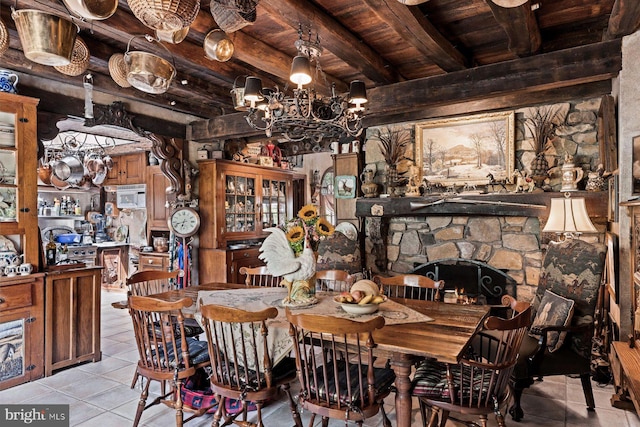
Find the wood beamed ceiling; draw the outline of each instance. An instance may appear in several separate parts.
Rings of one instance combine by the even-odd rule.
[[[109,75],[108,60],[115,53],[124,53],[132,36],[154,33],[134,16],[126,0],[120,0],[117,12],[105,21],[78,22],[81,37],[88,45],[91,55],[89,70],[94,79],[94,91],[138,107],[136,113],[153,127],[154,113],[145,111],[145,106],[165,109],[175,114],[167,119],[184,128],[188,138],[200,141],[246,137],[260,134],[247,127],[243,114],[233,111],[230,94],[236,77],[250,75],[262,77],[263,85],[285,87],[300,26],[319,36],[323,49],[320,64],[328,82],[335,82],[339,91],[346,91],[351,80],[360,79],[366,83],[370,102],[367,106],[365,126],[527,105],[580,96],[594,96],[611,92],[610,81],[621,68],[621,38],[636,31],[640,25],[640,3],[635,0],[431,0],[409,7],[396,0],[367,0],[347,2],[340,0],[262,0],[258,3],[256,22],[228,35],[235,45],[235,53],[229,62],[218,62],[205,57],[202,45],[207,32],[218,27],[210,12],[209,1],[201,1],[199,12],[185,40],[179,44],[166,44],[177,69],[177,75],[166,93],[157,95],[118,86]],[[16,71],[22,77],[19,86],[20,93],[41,98],[40,109],[50,113],[82,116],[82,76],[70,77],[26,59],[11,14],[15,1],[0,0],[2,20],[10,32],[10,49],[0,57],[0,67]],[[63,1],[19,0],[17,9],[29,8],[69,16]],[[167,57],[166,49],[135,38],[131,47]],[[170,129],[171,137],[180,132],[175,126]],[[67,97],[51,96],[56,93],[73,93]],[[156,123],[154,131],[161,131],[162,123]]]

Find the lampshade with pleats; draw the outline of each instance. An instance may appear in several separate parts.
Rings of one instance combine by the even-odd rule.
[[[550,208],[549,217],[542,231],[547,232],[571,234],[572,233],[594,233],[598,232],[590,219],[586,209],[585,199],[580,197],[573,198],[571,197],[563,198],[552,198]]]

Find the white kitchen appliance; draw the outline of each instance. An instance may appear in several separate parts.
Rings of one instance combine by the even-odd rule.
[[[146,184],[133,184],[129,185],[120,185],[116,186],[116,204],[118,209],[129,209],[146,208]]]

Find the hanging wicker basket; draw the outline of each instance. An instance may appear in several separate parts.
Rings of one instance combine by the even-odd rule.
[[[226,33],[230,33],[238,30],[248,25],[252,25],[255,21],[257,16],[255,9],[247,13],[245,13],[234,8],[230,8],[216,0],[211,0],[210,7],[211,13],[218,26]]]
[[[200,5],[200,0],[129,0],[128,3],[134,15],[146,26],[155,30],[168,31],[177,31],[190,26],[194,21],[197,16]]]
[[[126,88],[131,87],[131,85],[127,79],[127,69],[126,65],[124,61],[124,54],[120,53],[112,55],[109,60],[108,66],[111,77],[114,81],[117,84],[121,87]]]
[[[90,60],[90,54],[87,44],[78,36],[76,36],[70,64],[65,66],[54,66],[55,69],[61,73],[70,76],[77,76],[83,73],[87,70]]]
[[[0,18],[0,55],[4,54],[8,49],[9,47],[9,34],[6,26],[2,20]]]
[[[226,7],[230,9],[234,9],[241,12],[245,13],[249,13],[255,10],[259,1],[260,0],[217,0],[221,5]]]

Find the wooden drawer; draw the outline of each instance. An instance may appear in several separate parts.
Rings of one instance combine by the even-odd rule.
[[[168,257],[164,256],[153,255],[145,254],[140,254],[139,259],[139,271],[150,270],[166,270],[168,266],[169,262]]]
[[[32,297],[32,283],[25,283],[23,284],[19,284],[0,287],[0,310],[6,310],[30,306],[33,304]]]
[[[249,249],[229,251],[230,257],[230,261],[236,261],[244,259],[257,259],[259,254],[259,248],[252,248]]]

